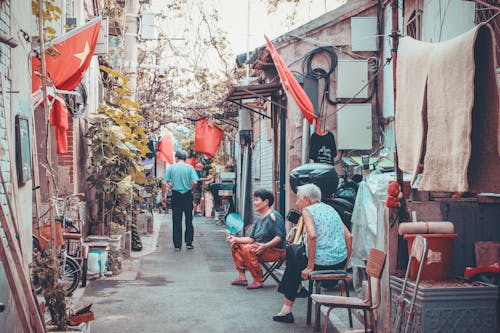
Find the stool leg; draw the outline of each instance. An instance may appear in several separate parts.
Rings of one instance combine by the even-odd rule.
[[[349,323],[351,329],[353,326],[352,316],[352,312],[351,308],[348,308],[348,311]],[[346,279],[343,280],[343,284],[345,287],[346,297],[349,297],[349,287]]]
[[[366,312],[367,311],[363,309],[363,315],[364,323],[365,333],[368,333],[367,326]]]
[[[313,332],[315,332],[319,330],[320,322],[320,315],[321,311],[320,310],[321,304],[317,303],[316,302],[315,311],[315,320],[313,328]]]
[[[309,293],[308,299],[307,310],[307,315],[306,324],[309,326],[311,323],[312,302],[312,297],[311,299],[313,284],[313,280],[309,279],[308,289]]]
[[[323,333],[327,333],[327,330],[329,321],[329,317],[330,311],[334,308],[330,307],[327,311],[325,315],[325,321],[323,331]]]

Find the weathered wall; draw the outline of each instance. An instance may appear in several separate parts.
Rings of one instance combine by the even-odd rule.
[[[0,2],[0,31],[15,38],[18,44],[17,48],[11,49],[0,42],[0,74],[5,77],[7,102],[5,106],[1,101],[0,128],[0,144],[5,152],[0,158],[0,165],[4,179],[7,183],[8,196],[11,196],[11,189],[10,156],[15,156],[16,147],[10,152],[6,139],[6,128],[12,129],[12,134],[15,135],[14,127],[15,115],[19,114],[28,118],[31,125],[31,75],[28,58],[31,46],[23,40],[20,29],[30,32],[31,24],[27,19],[32,17],[26,14],[31,12],[31,2],[27,0],[20,1]],[[28,263],[31,259],[31,234],[32,208],[31,204],[32,192],[32,181],[28,180],[25,184],[19,186],[19,196],[15,199],[20,206],[21,216],[16,220],[20,233],[24,263],[26,271]],[[17,332],[21,331],[9,286],[6,279],[3,267],[0,263],[0,302],[6,304],[6,310],[0,314],[0,329],[5,332]],[[5,213],[9,214],[5,195],[2,188],[0,199]],[[10,123],[5,125],[4,111],[10,112]],[[6,241],[0,229],[1,241]]]
[[[280,45],[276,45],[278,52],[291,71],[302,73],[302,62],[304,55],[320,46],[328,46],[332,45],[338,47],[336,51],[338,59],[353,60],[353,56],[339,50],[351,52],[351,20],[347,18],[335,24],[327,24],[316,31],[300,36],[302,39],[296,40],[292,43]],[[295,195],[290,189],[288,185],[288,176],[290,171],[301,164],[302,136],[302,121],[303,117],[299,109],[293,101],[288,101],[287,112],[287,128],[286,139],[287,143],[286,150],[287,154],[286,177],[286,207],[286,211],[295,206]],[[337,125],[336,107],[325,102],[324,109],[325,116],[321,120],[322,128],[324,132],[328,131],[332,132],[336,136]],[[373,149],[377,149],[379,140],[378,122],[375,107],[375,98],[372,98],[372,117],[373,139]],[[329,67],[329,60],[325,57],[314,57],[314,65],[325,69]],[[332,99],[335,98],[336,84],[336,71],[331,75],[330,86],[330,94]],[[355,16],[377,16],[377,7],[373,7],[360,13]],[[376,56],[373,52],[355,52],[359,57],[366,58]],[[324,82],[320,81],[319,88],[318,104],[321,105],[322,95],[324,88]],[[369,95],[374,87],[369,84]],[[369,73],[369,80],[373,73]]]
[[[274,152],[272,140],[272,136],[269,136],[266,125],[270,126],[270,120],[257,115],[253,115],[253,133],[252,170],[251,174],[252,178],[252,187],[251,191],[252,193],[256,190],[261,188],[273,191],[273,156]],[[254,217],[258,216],[254,212]]]

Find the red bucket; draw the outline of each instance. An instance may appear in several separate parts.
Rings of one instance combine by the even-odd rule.
[[[419,235],[427,239],[427,253],[426,260],[422,269],[421,280],[435,280],[440,281],[448,279],[451,273],[453,262],[453,245],[454,239],[458,238],[457,234],[417,234]],[[410,269],[410,279],[415,280],[417,276],[419,264],[416,260],[413,260]],[[408,242],[408,250],[410,253],[414,238],[418,235],[416,234],[405,234],[404,237]]]

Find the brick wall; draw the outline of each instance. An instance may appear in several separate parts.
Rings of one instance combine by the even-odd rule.
[[[73,118],[70,116],[67,134],[68,149],[67,152],[63,154],[59,154],[57,160],[57,166],[65,168],[59,168],[59,170],[67,170],[68,174],[63,175],[59,175],[59,177],[63,176],[64,177],[68,177],[69,181],[69,185],[74,185],[75,181],[75,172],[74,168],[75,160],[74,162],[75,150],[75,134],[73,122]]]

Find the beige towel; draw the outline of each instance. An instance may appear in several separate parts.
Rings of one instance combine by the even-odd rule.
[[[408,84],[397,92],[396,113],[396,140],[401,168],[405,171],[415,172],[420,157],[425,154],[423,177],[418,189],[428,191],[466,192],[467,191],[500,193],[500,173],[496,170],[500,166],[499,125],[499,107],[498,86],[495,69],[495,42],[493,32],[489,25],[481,24],[470,31],[448,41],[440,43],[424,43],[407,38],[403,39],[403,49],[398,50],[398,90],[401,79],[399,65],[405,63],[405,56],[415,60],[415,52],[422,58],[417,61],[406,65],[425,72],[426,75],[416,72],[415,80],[421,80],[412,85]],[[405,130],[401,124],[414,125],[419,119],[423,119],[423,124],[416,127],[414,142],[410,142],[411,138],[400,132]],[[420,89],[425,79],[427,83],[424,95]],[[422,110],[418,117],[408,110]],[[402,68],[402,73],[409,73],[408,69]],[[422,95],[423,101],[418,100]]]
[[[414,175],[417,171],[417,167],[420,162],[425,141],[424,136],[424,109],[427,75],[430,61],[429,54],[432,44],[415,40],[409,37],[405,37],[400,40],[398,49],[397,66],[396,108],[397,112],[395,119],[396,135],[396,141],[398,153],[398,165],[400,169]]]

